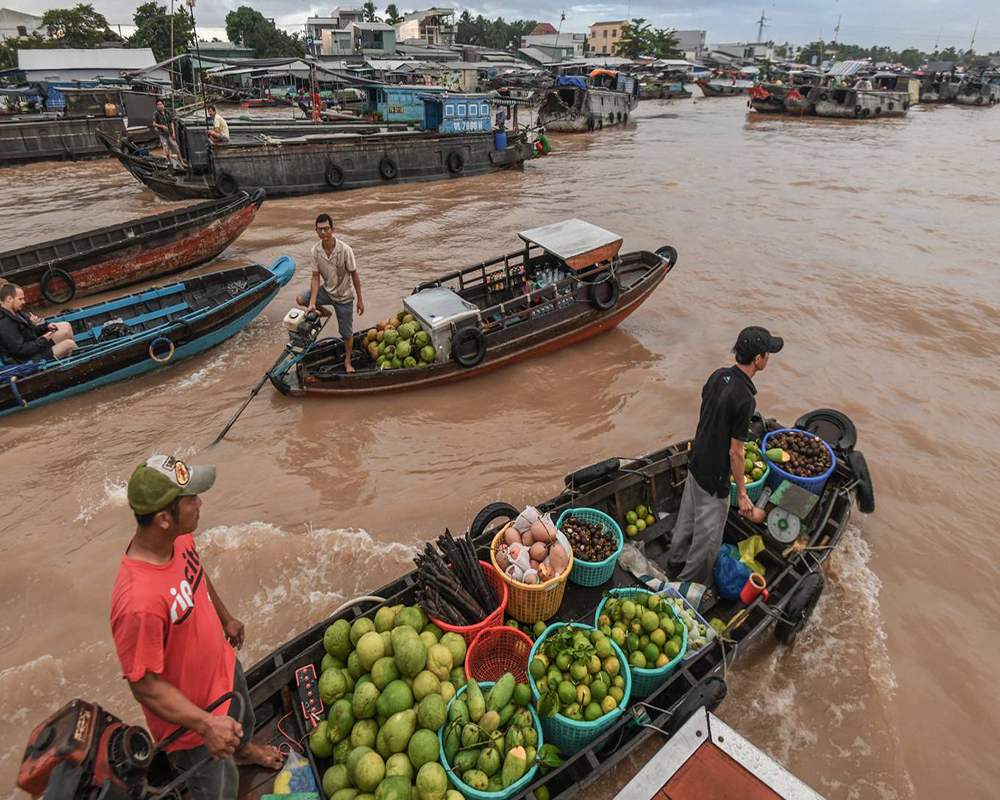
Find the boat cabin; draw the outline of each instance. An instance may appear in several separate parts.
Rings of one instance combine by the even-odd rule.
[[[365,106],[365,113],[377,121],[420,124],[424,123],[424,100],[426,96],[445,92],[445,88],[413,85],[382,85],[380,86],[366,87],[367,100]]]
[[[919,103],[921,83],[919,79],[913,76],[887,72],[878,72],[870,78],[873,89],[877,91],[906,92],[910,97],[910,104]]]
[[[612,260],[618,254],[623,242],[622,237],[583,220],[574,218],[521,232],[517,235],[530,247],[533,245],[541,248],[573,270],[578,271],[599,263]]]
[[[420,94],[423,105],[422,125],[424,130],[448,134],[453,133],[485,133],[492,129],[491,105],[488,96],[483,94],[458,94],[446,92],[442,94]]]

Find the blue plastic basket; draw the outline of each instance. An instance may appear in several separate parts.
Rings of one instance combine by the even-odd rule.
[[[776,489],[784,479],[803,488],[816,495],[821,495],[827,481],[836,467],[836,457],[832,448],[822,439],[809,432],[793,428],[784,428],[767,433],[763,439],[761,448],[765,461],[771,468],[768,478],[768,485]],[[800,477],[787,472],[779,465],[767,459],[766,452],[770,438],[778,433],[797,431],[819,440],[826,449],[829,455],[831,464],[827,471],[816,477]]]
[[[438,730],[439,744],[439,760],[446,772],[452,784],[463,796],[477,800],[506,800],[518,793],[532,782],[538,770],[537,761],[529,767],[524,776],[508,788],[495,792],[488,792],[480,791],[466,785],[452,769],[445,755],[444,742],[445,731],[449,723],[447,722]],[[532,706],[528,706],[538,738],[537,749],[541,749],[544,733],[537,714]],[[451,705],[467,690],[464,685],[454,696],[448,704],[449,716]],[[485,691],[494,686],[493,682],[480,682],[478,686]]]
[[[639,668],[629,665],[632,681],[632,696],[640,699],[648,696],[661,686],[684,658],[687,650],[688,633],[686,627],[674,608],[669,604],[664,604],[668,609],[676,624],[682,631],[682,644],[678,655],[660,668]],[[657,594],[648,590],[634,587],[611,589],[601,601],[595,614],[595,626],[602,613],[609,596],[624,598],[630,598],[640,593],[649,594]]]
[[[771,471],[770,463],[764,458],[762,452],[762,460],[765,465],[765,471],[761,478],[756,481],[744,484],[751,502],[756,503],[760,496],[765,486]],[[733,508],[738,506],[738,496],[735,482],[731,481],[730,486],[730,504]]]
[[[613,518],[601,511],[590,508],[574,508],[565,510],[559,517],[555,526],[560,529],[566,517],[571,515],[589,523],[599,523],[604,525],[612,531],[616,537],[618,544],[617,548],[611,556],[599,562],[588,562],[584,561],[574,554],[573,566],[568,580],[578,585],[591,587],[600,585],[611,579],[619,556],[623,548],[624,538],[621,528]]]
[[[542,718],[541,723],[546,740],[559,746],[561,753],[565,756],[572,755],[584,749],[617,721],[629,703],[631,695],[632,678],[623,651],[612,641],[613,650],[622,667],[621,672],[625,683],[622,700],[614,710],[593,721],[576,721],[558,713],[551,717]],[[553,623],[537,639],[529,655],[529,665],[535,656],[544,640],[557,629],[568,625],[590,631],[594,627],[578,623]],[[541,697],[534,679],[529,672],[529,683],[536,703]]]

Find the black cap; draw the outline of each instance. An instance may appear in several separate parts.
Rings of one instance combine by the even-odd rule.
[[[781,337],[772,336],[768,330],[759,326],[751,326],[741,330],[733,350],[737,357],[748,360],[765,353],[778,353],[782,348],[784,343]]]

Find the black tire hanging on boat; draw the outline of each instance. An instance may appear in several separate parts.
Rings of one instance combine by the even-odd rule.
[[[780,644],[791,645],[809,620],[824,589],[825,580],[822,572],[812,572],[804,577],[798,587],[794,589],[788,602],[781,612],[783,619],[776,623],[774,633],[776,639]]]
[[[819,96],[820,101],[824,101],[828,100],[828,94],[825,92],[821,92]]]
[[[611,458],[579,469],[566,475],[564,479],[564,485],[569,488],[583,485],[606,477],[620,469],[621,465],[620,458]]]
[[[461,174],[464,169],[464,155],[458,150],[453,150],[446,156],[446,165],[448,172],[454,175]]]
[[[47,301],[54,304],[59,304],[71,301],[76,296],[76,284],[71,275],[65,271],[51,266],[43,275],[39,282],[40,292]],[[66,284],[67,289],[62,294],[52,287],[56,281],[61,281]]]
[[[325,172],[325,179],[327,184],[332,188],[337,189],[344,185],[345,176],[341,167],[331,161],[327,164]]]
[[[503,502],[494,502],[485,506],[477,513],[469,527],[469,537],[474,540],[479,538],[490,529],[491,524],[497,519],[512,520],[518,516],[519,510],[510,504]]]
[[[239,185],[237,180],[230,173],[223,171],[219,175],[216,181],[216,188],[225,196],[234,194],[239,191]]]
[[[587,126],[588,131],[593,131],[595,127],[595,122],[593,117],[591,116],[592,117],[588,117]]]
[[[857,430],[852,420],[844,413],[834,409],[819,408],[802,415],[794,422],[794,427],[816,434],[836,450],[845,454],[850,452],[857,443]]]
[[[715,710],[726,696],[727,692],[727,685],[721,677],[713,676],[708,678],[688,692],[672,711],[664,729],[668,735],[674,735],[699,709],[704,708],[710,712]]]
[[[867,514],[875,513],[875,501],[873,485],[870,472],[865,458],[861,451],[851,451],[847,457],[847,463],[859,482],[856,488],[856,499],[860,512]]]
[[[616,277],[612,275],[607,280],[593,283],[589,286],[588,291],[589,300],[592,305],[599,310],[608,310],[614,307],[617,303],[620,297],[621,289],[620,285]],[[607,297],[600,294],[605,286],[609,287]]]
[[[379,164],[379,172],[382,178],[386,180],[392,180],[398,177],[399,169],[397,162],[390,156],[386,155],[381,160]]]
[[[983,97],[981,96],[976,98],[976,101],[975,101],[977,105],[982,105],[983,103]]]
[[[470,368],[478,365],[486,355],[486,343],[485,336],[478,326],[470,326],[460,330],[453,336],[451,344],[451,354],[454,361],[461,367]]]
[[[668,244],[656,249],[655,254],[668,262],[669,267],[671,268],[677,263],[678,257],[678,253],[676,249]]]
[[[867,118],[870,114],[870,109],[866,108],[863,108],[861,114],[863,118]]]

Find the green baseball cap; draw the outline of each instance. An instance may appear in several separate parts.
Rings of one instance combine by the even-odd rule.
[[[178,497],[198,495],[210,489],[214,483],[216,474],[215,466],[190,466],[182,461],[171,456],[155,455],[135,469],[128,482],[127,491],[129,505],[136,514],[152,514],[164,509]]]

